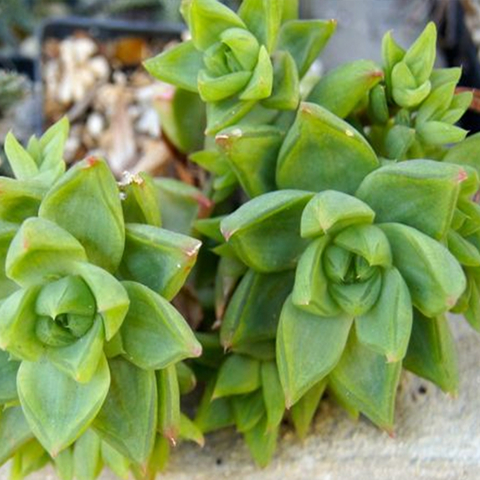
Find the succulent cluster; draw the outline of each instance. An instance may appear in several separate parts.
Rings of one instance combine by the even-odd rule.
[[[3,407],[0,417],[0,462],[13,456],[12,478],[21,478],[50,460],[54,463],[61,478],[95,478],[105,463],[123,478],[131,471],[139,478],[153,478],[159,468],[158,452],[179,438],[192,438],[201,442],[202,435],[188,418],[180,414],[179,392],[191,389],[193,374],[181,361],[201,355],[201,346],[183,317],[169,302],[180,290],[197,257],[201,242],[193,238],[161,228],[160,192],[148,176],[130,176],[119,186],[104,160],[90,157],[65,172],[63,148],[68,132],[68,124],[64,119],[38,139],[33,137],[25,150],[10,133],[6,139],[5,152],[16,178],[0,177],[1,201],[0,209],[2,280],[0,315],[0,402]]]
[[[244,1],[236,16],[214,0],[185,0],[183,12],[193,39],[147,62],[147,68],[156,77],[200,95],[207,110],[205,149],[191,152],[191,160],[212,172],[211,195],[217,205],[211,218],[198,221],[195,226],[219,258],[215,279],[214,302],[217,334],[211,333],[203,349],[216,351],[215,362],[201,357],[197,362],[207,367],[207,386],[196,422],[205,431],[233,424],[243,435],[256,461],[263,465],[269,461],[286,407],[299,435],[304,435],[325,389],[354,416],[362,413],[387,432],[393,429],[395,399],[402,367],[435,383],[446,392],[457,393],[458,383],[455,348],[446,314],[461,311],[476,330],[480,327],[478,266],[480,219],[475,195],[479,187],[478,135],[465,139],[467,132],[455,125],[472,102],[472,93],[455,93],[461,69],[434,68],[437,30],[431,22],[407,51],[387,32],[382,45],[383,66],[367,60],[353,61],[326,73],[314,83],[302,79],[334,30],[335,23],[298,20],[289,2]],[[238,191],[250,199],[238,208]],[[218,370],[222,347],[229,353]],[[258,71],[262,71],[263,89],[257,85]],[[266,56],[267,52],[273,68],[267,68]]]
[[[431,23],[408,50],[402,49],[388,33],[383,41],[383,65],[364,60],[349,63],[314,79],[309,69],[336,27],[333,21],[298,20],[296,1],[244,0],[237,13],[216,0],[183,0],[182,11],[192,38],[147,62],[146,67],[156,77],[176,86],[169,103],[160,108],[165,134],[176,148],[212,174],[204,192],[173,179],[152,179],[145,175],[129,176],[118,186],[104,161],[90,157],[66,172],[61,158],[68,127],[62,121],[39,139],[32,139],[25,150],[10,135],[5,148],[16,179],[0,178],[0,208],[3,300],[0,313],[0,463],[13,456],[13,475],[17,479],[52,460],[62,478],[95,478],[104,464],[123,477],[130,469],[137,478],[151,478],[165,466],[170,443],[182,438],[203,442],[202,434],[233,425],[242,435],[259,466],[271,461],[284,417],[290,419],[299,437],[304,437],[326,391],[353,416],[363,414],[382,429],[393,430],[395,397],[403,368],[454,394],[459,389],[455,345],[449,326],[448,312],[462,313],[475,330],[480,331],[480,207],[476,201],[480,185],[480,138],[454,125],[471,103],[471,93],[456,93],[459,69],[434,69],[436,30]],[[180,396],[193,390],[197,379],[204,385],[194,421],[180,412]],[[175,300],[196,330],[195,335],[169,301]],[[186,289],[181,289],[197,259]],[[197,142],[206,127],[202,150]]]

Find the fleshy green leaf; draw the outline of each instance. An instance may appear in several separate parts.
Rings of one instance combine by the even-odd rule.
[[[393,264],[400,272],[410,290],[413,304],[424,314],[430,316],[437,316],[451,309],[456,303],[466,286],[465,276],[459,264],[450,252],[441,244],[415,229],[405,225],[391,223],[380,225],[390,241],[393,257]]]
[[[436,28],[434,22],[429,22],[422,33],[408,50],[403,58],[404,61],[411,71],[418,85],[419,85],[428,80],[431,74],[434,65],[436,54]]]
[[[192,41],[186,41],[166,50],[160,54],[144,62],[145,69],[154,77],[164,82],[175,85],[190,92],[198,92],[197,81],[198,74],[203,65],[203,55],[195,47]]]
[[[334,244],[364,258],[370,266],[375,266],[390,267],[392,263],[392,255],[388,240],[383,231],[374,225],[354,225],[348,227],[337,235],[334,240]]]
[[[39,212],[40,217],[54,222],[74,236],[83,245],[90,261],[110,272],[116,271],[121,259],[124,248],[125,237],[123,215],[119,192],[113,175],[104,161],[93,157],[90,157],[71,168],[55,185],[48,193],[43,200]]]
[[[16,378],[18,369],[20,364],[19,362],[9,358],[10,357],[8,353],[0,350],[0,404],[4,404],[9,402],[14,401],[18,398],[16,386]]]
[[[450,227],[460,191],[461,183],[466,179],[467,173],[461,167],[429,160],[414,160],[385,166],[373,172],[364,179],[357,192],[356,196],[368,204],[376,213],[376,221],[380,223],[387,222],[397,222],[408,225],[417,229],[436,239],[443,239]]]
[[[93,424],[95,431],[106,441],[117,450],[135,463],[142,464],[147,460],[152,451],[155,437],[157,418],[157,386],[154,372],[140,369],[124,359],[118,357],[110,360],[111,374],[111,385],[105,401]]]
[[[439,121],[429,121],[417,126],[416,129],[419,139],[424,142],[431,145],[441,145],[460,142],[465,139],[468,131],[454,125],[452,125]]]
[[[243,262],[255,270],[265,273],[286,270],[293,267],[307,244],[300,236],[300,217],[304,207],[314,194],[306,192],[287,190],[270,193],[257,197],[244,205],[221,222],[221,231],[228,243]]]
[[[174,445],[180,432],[180,425],[181,421],[180,414],[180,394],[178,381],[175,364],[167,367],[157,372],[158,400],[158,431]]]
[[[228,127],[237,124],[242,119],[254,108],[257,103],[257,100],[239,100],[234,97],[217,102],[207,104],[207,127],[205,133],[207,135],[214,135]]]
[[[20,181],[4,177],[0,177],[0,219],[10,222],[19,223],[29,217],[36,216],[45,191],[44,187],[32,181]]]
[[[212,399],[213,392],[215,386],[215,382],[210,382],[206,387],[198,408],[195,423],[203,433],[206,433],[227,427],[234,424],[233,413],[229,399],[223,398]]]
[[[310,103],[303,103],[300,107],[296,120],[287,135],[279,155],[276,177],[278,187],[283,189],[293,188],[316,191],[331,189],[353,194],[365,176],[378,167],[379,162],[374,152],[364,137],[350,125],[320,106]]]
[[[227,159],[246,193],[251,197],[254,197],[275,190],[275,174],[277,157],[285,135],[278,129],[270,126],[243,125],[224,130],[216,136],[216,142]],[[251,155],[254,150],[256,155]]]
[[[274,48],[281,23],[281,8],[282,0],[244,0],[241,5],[238,13],[240,17],[245,23],[251,32],[256,36],[260,43],[266,46],[269,53]]]
[[[322,77],[309,95],[307,101],[320,105],[341,118],[347,117],[368,94],[370,90],[382,80],[384,75],[382,70],[375,62],[364,60],[360,60],[345,64],[332,70]]]
[[[38,218],[30,218],[24,222],[12,241],[6,257],[6,270],[7,276],[22,286],[27,286],[40,283],[63,276],[72,272],[76,262],[86,261],[85,251],[81,244],[68,232],[50,221]]]
[[[168,300],[174,298],[184,284],[186,279],[196,260],[201,243],[197,240],[186,236],[148,225],[134,224],[127,224],[126,231],[126,246],[120,269],[121,276],[126,279],[136,281],[150,288]]]
[[[319,405],[327,384],[327,380],[323,380],[315,385],[292,406],[290,411],[295,430],[300,439],[305,439]]]
[[[19,180],[27,180],[35,177],[38,173],[38,166],[35,161],[28,152],[21,145],[16,139],[12,132],[9,132],[5,138],[4,147],[7,158],[15,176]]]
[[[353,334],[348,342],[340,361],[329,377],[336,390],[343,391],[348,397],[350,403],[364,414],[378,426],[389,431],[393,428],[394,416],[394,403],[402,366],[401,362],[387,363],[384,356],[373,352],[358,342]]]
[[[129,307],[129,299],[125,289],[120,282],[106,271],[94,265],[83,263],[78,263],[74,271],[79,274],[88,286],[95,298],[97,313],[101,315],[105,329],[105,337],[108,342],[119,330]]]
[[[261,366],[261,374],[263,398],[267,417],[267,423],[266,430],[268,431],[278,427],[283,418],[285,410],[285,399],[277,367],[275,362],[270,361],[268,362],[263,362]]]
[[[411,332],[413,313],[409,290],[397,269],[392,268],[385,271],[382,275],[382,282],[381,291],[377,301],[371,309],[356,319],[355,326],[358,340],[365,345],[378,353],[386,356],[388,362],[396,362],[402,360],[406,353]]]
[[[20,367],[17,380],[17,387],[22,407],[28,422],[35,435],[50,454],[54,456],[78,439],[88,427],[99,411],[107,395],[110,384],[110,375],[107,362],[103,359],[100,363],[96,373],[88,384],[81,384],[76,382],[56,368],[51,362],[44,358],[35,363],[24,361]]]
[[[15,454],[21,447],[34,438],[34,436],[25,418],[22,407],[18,406],[19,407],[10,407],[0,412],[0,465],[4,464],[7,460]]]
[[[289,52],[285,51],[279,51],[274,53],[273,58],[273,86],[271,96],[263,100],[262,104],[265,108],[280,110],[294,110],[298,107],[300,100],[300,82],[297,67],[295,61]]]
[[[203,148],[204,138],[204,132],[206,125],[206,109],[204,104],[197,94],[177,87],[173,92],[166,92],[165,94],[154,99],[153,103],[161,118],[162,133],[169,139],[180,152],[188,154]]]
[[[190,0],[184,8],[185,19],[190,29],[193,42],[196,48],[200,50],[205,50],[218,41],[222,32],[229,28],[246,28],[244,22],[230,9],[216,0]]]
[[[234,294],[230,301],[222,321],[220,336],[222,345],[226,348],[234,347],[244,343],[249,343],[275,339],[281,308],[293,285],[293,272],[287,272],[265,275],[249,270],[236,289]]]
[[[328,290],[328,285],[329,281],[326,276],[323,266],[323,258],[325,249],[329,244],[329,238],[325,236],[313,241],[306,249],[300,258],[296,271],[295,278],[295,282],[292,294],[292,303],[299,308],[314,315],[329,317],[334,317],[340,313],[340,308],[332,298]]]
[[[160,227],[161,225],[161,215],[158,200],[157,192],[152,177],[144,172],[142,172],[136,175],[126,174],[124,180],[120,185],[123,194],[122,205],[125,222],[130,223],[140,223]]]
[[[102,468],[101,459],[101,441],[98,435],[91,429],[90,429],[75,442],[73,456],[75,476],[76,480],[95,480],[98,476]]]
[[[440,316],[432,318],[427,318],[415,310],[412,333],[407,354],[404,363],[405,368],[411,371],[417,375],[433,382],[446,392],[454,395],[458,392],[459,384],[459,376],[454,338],[451,333],[448,324],[448,319],[444,316]]]
[[[301,220],[301,233],[302,237],[306,238],[335,233],[350,225],[359,224],[372,224],[375,217],[375,212],[367,205],[360,200],[352,196],[337,191],[327,190],[319,193],[312,198],[306,206],[303,212]]]
[[[188,235],[191,233],[193,224],[202,210],[208,210],[212,205],[209,199],[203,195],[201,191],[194,187],[177,180],[168,178],[155,179],[155,183],[158,192],[162,219],[162,226],[167,230]]]
[[[43,351],[43,346],[38,339],[36,335],[36,329],[37,315],[35,311],[35,302],[38,292],[38,288],[32,287],[31,289],[19,290],[3,301],[0,306],[0,348],[8,351],[19,358],[34,361],[38,360]]]
[[[128,480],[130,473],[129,469],[130,467],[130,461],[124,456],[106,442],[102,440],[101,447],[101,454],[103,463],[116,475],[120,478],[124,480]]]
[[[80,383],[86,383],[90,382],[97,369],[103,355],[103,349],[105,337],[103,322],[99,315],[88,332],[74,343],[68,346],[59,348],[53,347],[48,348],[46,352],[47,358],[58,368]]]
[[[469,137],[450,148],[445,155],[444,160],[446,162],[462,165],[470,166],[476,169],[480,174],[480,132]]]
[[[226,396],[236,395],[249,393],[259,388],[261,384],[260,371],[260,362],[242,355],[235,354],[228,357],[219,369],[218,376],[213,394],[214,399]]]
[[[243,433],[255,427],[255,426],[261,419],[265,411],[264,401],[261,391],[258,390],[254,392],[246,395],[238,395],[233,397],[231,401],[237,431]]]
[[[269,431],[266,430],[267,419],[265,417],[260,421],[250,430],[245,433],[244,436],[245,441],[256,463],[261,467],[265,467],[270,463],[276,448],[279,429],[278,427]]]
[[[198,427],[190,418],[185,415],[181,413],[180,416],[180,437],[181,439],[193,441],[203,448],[205,440],[201,430]]]
[[[277,358],[279,374],[285,394],[287,408],[295,403],[311,388],[325,377],[335,366],[339,360],[345,347],[352,321],[350,317],[341,314],[335,317],[320,317],[306,312],[295,307],[290,298],[286,300],[281,314],[277,340]]]
[[[270,96],[273,88],[273,66],[269,55],[266,48],[262,46],[259,51],[258,60],[249,82],[239,97],[241,101],[257,100],[264,99]]]
[[[334,32],[335,31],[337,22],[333,20],[292,20],[283,24],[280,32],[277,46],[278,50],[285,50],[289,52],[296,61],[300,77],[302,78],[323,49]]]
[[[159,369],[164,368],[171,364],[189,357],[198,357],[201,353],[201,347],[186,322],[177,310],[168,302],[160,296],[145,286],[134,282],[122,282],[130,299],[130,307],[121,329],[124,348],[130,361],[141,368],[148,369]]]

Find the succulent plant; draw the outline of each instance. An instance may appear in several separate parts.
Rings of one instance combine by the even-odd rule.
[[[16,179],[1,177],[2,193],[0,216],[2,231],[2,296],[0,330],[0,401],[5,409],[0,415],[0,462],[14,456],[14,470],[19,479],[30,472],[27,466],[32,459],[53,461],[62,478],[95,478],[103,464],[128,472],[129,468],[140,478],[153,478],[159,467],[156,450],[168,451],[168,442],[183,437],[201,440],[201,435],[190,420],[180,413],[180,389],[185,390],[192,374],[181,360],[200,355],[201,347],[185,320],[169,301],[178,293],[195,262],[200,245],[198,240],[160,228],[159,192],[148,175],[130,176],[119,187],[104,160],[91,156],[64,173],[63,150],[69,124],[63,119],[39,140],[33,137],[25,150],[10,133],[4,147]]]
[[[326,388],[352,415],[364,414],[384,430],[393,430],[394,404],[402,367],[435,383],[446,392],[458,392],[456,352],[447,317],[448,311],[463,312],[474,328],[479,329],[478,235],[480,223],[475,195],[479,187],[478,135],[464,139],[466,132],[454,125],[471,103],[471,93],[455,94],[460,69],[434,69],[436,30],[431,23],[407,51],[396,44],[390,33],[384,37],[383,67],[366,60],[353,62],[325,74],[292,113],[262,117],[256,105],[256,115],[247,115],[215,133],[215,146],[207,133],[206,149],[192,154],[191,159],[214,174],[214,201],[221,202],[238,189],[251,199],[232,212],[232,202],[224,202],[218,216],[194,224],[220,258],[215,279],[215,312],[220,335],[203,344],[219,348],[205,378],[208,384],[195,422],[204,432],[233,424],[244,435],[255,459],[263,466],[274,450],[274,438],[265,423],[270,411],[260,374],[264,363],[274,366],[284,393],[276,396],[283,398],[299,434],[304,435]],[[230,353],[218,369],[221,357],[220,345]],[[199,89],[209,89],[200,76],[196,74]],[[208,91],[200,92],[209,107]],[[266,432],[260,441],[256,435],[259,430]],[[278,416],[287,414],[276,404]]]

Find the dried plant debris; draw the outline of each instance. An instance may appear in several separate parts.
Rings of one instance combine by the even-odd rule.
[[[138,37],[99,42],[82,32],[76,32],[73,36],[63,39],[48,39],[43,46],[44,111],[47,125],[52,124],[66,114],[72,124],[72,135],[66,147],[66,162],[75,162],[90,154],[107,157],[112,170],[118,178],[126,170],[135,171],[147,171],[157,174],[166,174],[181,177],[175,164],[175,154],[162,137],[159,116],[155,107],[156,99],[171,97],[171,87],[153,79],[144,71],[141,62],[155,51],[164,49],[167,44],[158,40],[151,41]]]

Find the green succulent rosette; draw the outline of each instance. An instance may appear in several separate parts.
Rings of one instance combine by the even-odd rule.
[[[2,250],[2,302],[0,306],[0,418],[0,464],[13,457],[13,473],[20,478],[52,461],[61,477],[96,478],[104,464],[125,475],[129,470],[142,479],[165,467],[170,443],[182,438],[202,442],[201,434],[191,421],[180,412],[180,396],[195,384],[193,374],[182,360],[200,355],[201,347],[186,321],[170,303],[183,286],[198,254],[200,242],[193,238],[161,228],[163,212],[168,217],[188,196],[180,194],[161,212],[160,206],[161,190],[147,174],[131,175],[119,186],[105,161],[91,156],[65,172],[62,150],[68,124],[64,121],[50,129],[40,141],[33,139],[25,150],[11,134],[7,140],[7,155],[16,179],[0,179],[8,187],[1,202]],[[187,228],[195,211],[193,205],[178,229]],[[35,202],[31,201],[33,188],[37,188]],[[43,167],[50,158],[50,168]]]
[[[472,96],[470,92],[455,93],[461,74],[461,68],[434,68],[436,53],[436,26],[430,22],[415,42],[406,50],[397,44],[390,31],[384,36],[382,47],[383,66],[381,67],[370,61],[360,60],[340,66],[323,76],[308,97],[308,101],[322,106],[342,118],[348,118],[370,141],[379,155],[385,158],[398,161],[419,158],[442,159],[449,144],[461,142],[467,134],[465,130],[455,125],[471,104]]]
[[[477,173],[457,165],[426,160],[413,161],[381,167],[366,176],[353,195],[335,190],[324,190],[317,194],[294,190],[277,191],[257,197],[221,221],[221,230],[227,242],[221,253],[235,256],[250,268],[248,275],[270,276],[295,270],[294,284],[290,292],[281,293],[283,305],[279,316],[276,343],[276,358],[287,405],[294,405],[310,388],[328,378],[329,388],[352,410],[362,412],[382,428],[392,429],[394,401],[402,364],[418,374],[436,382],[443,390],[455,392],[458,386],[454,348],[444,315],[454,307],[466,288],[466,277],[460,264],[445,245],[458,204],[478,181]],[[251,330],[251,323],[237,314],[236,334]],[[447,357],[437,360],[442,367],[434,371],[429,369],[436,351]],[[230,305],[234,304],[246,280],[242,280],[232,298]],[[244,310],[252,300],[245,296]],[[425,329],[426,318],[433,330]]]
[[[190,30],[192,38],[146,62],[146,68],[155,77],[180,88],[199,93],[203,101],[207,103],[207,134],[211,135],[230,125],[237,123],[259,104],[268,109],[279,110],[291,110],[297,107],[300,97],[299,82],[318,55],[335,29],[335,21],[298,20],[298,2],[253,0],[244,1],[237,14],[216,0],[185,0],[182,4],[182,14]]]

